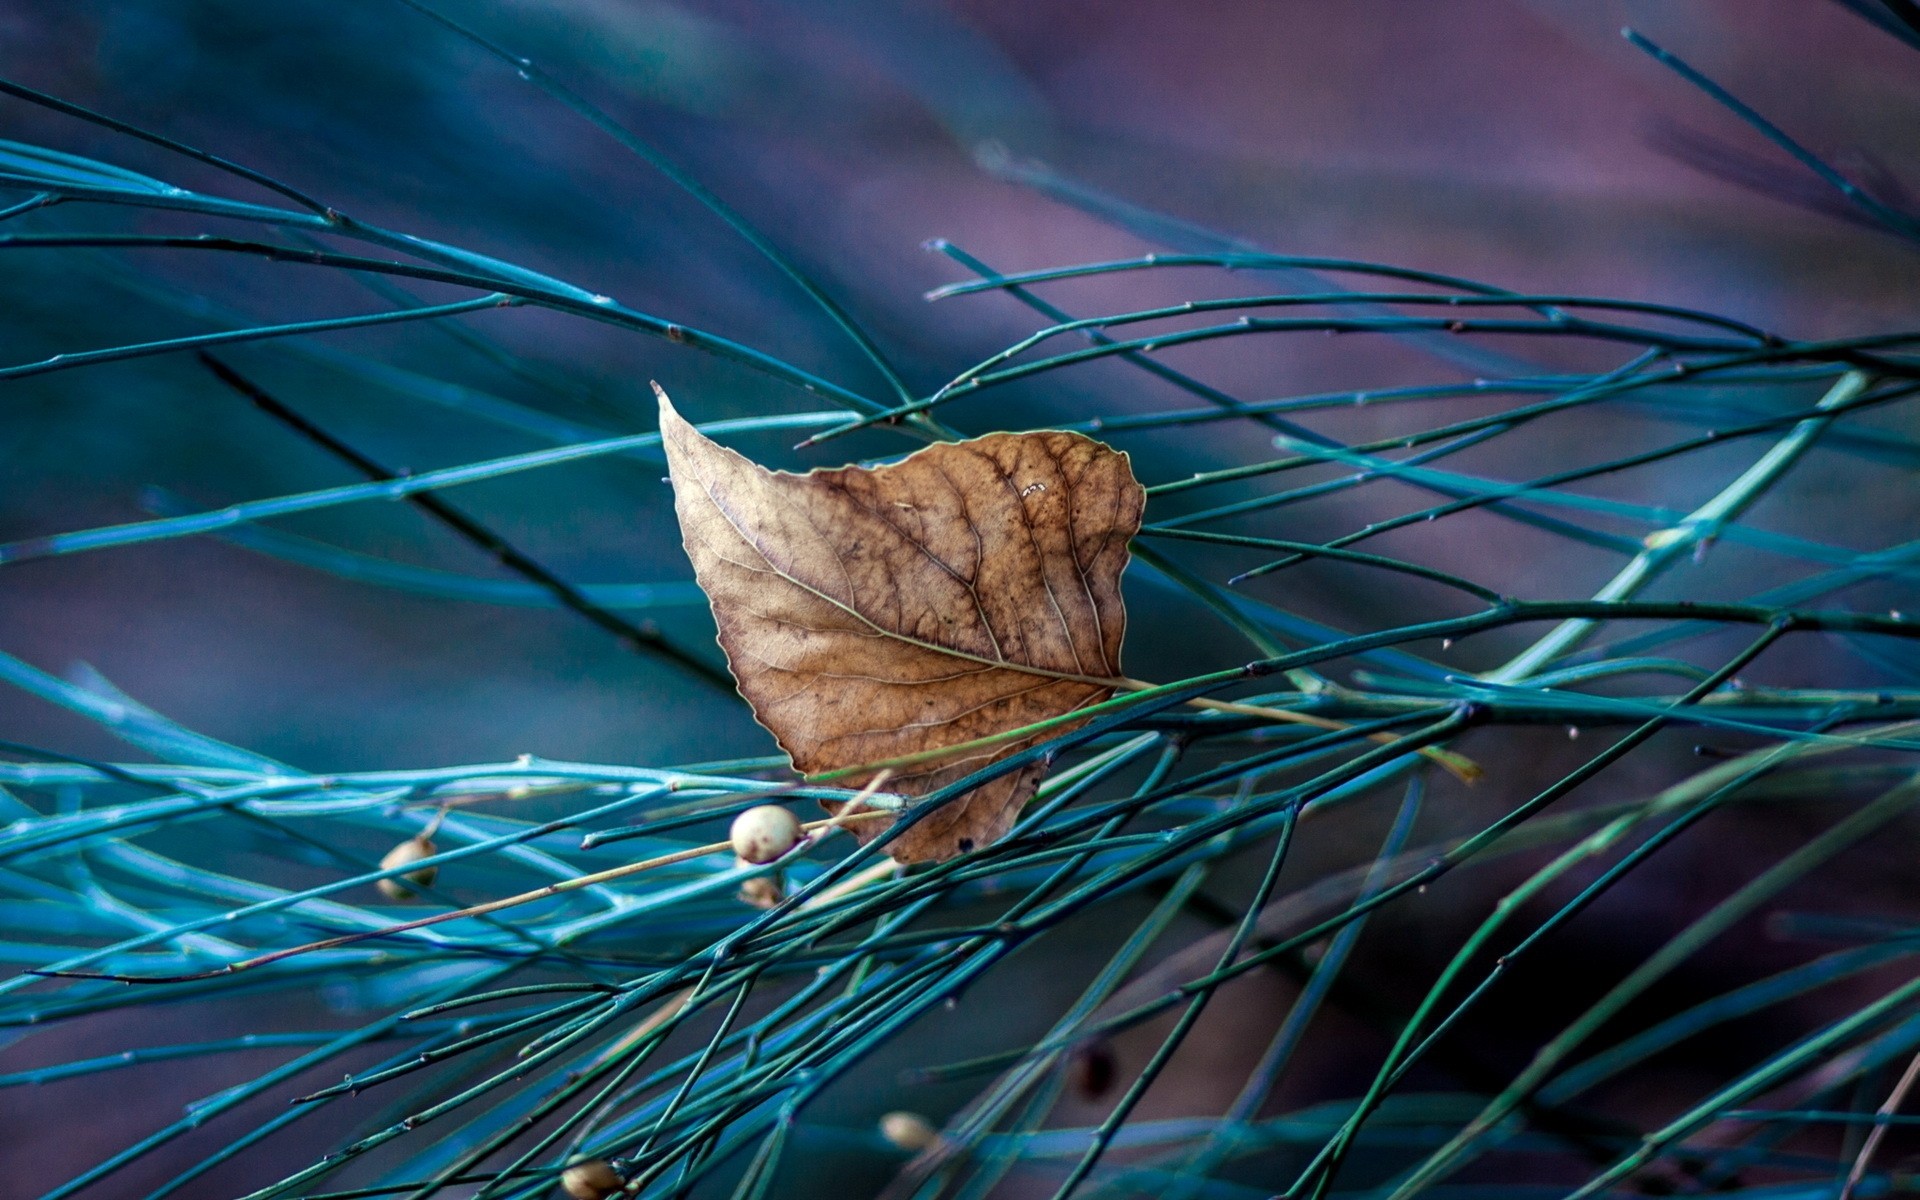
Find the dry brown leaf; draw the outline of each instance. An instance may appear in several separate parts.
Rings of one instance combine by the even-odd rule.
[[[660,423],[684,541],[741,692],[802,774],[811,776],[955,745],[1055,718],[1108,698],[1124,685],[1119,658],[1126,624],[1119,583],[1146,500],[1125,454],[1081,435],[1057,431],[991,435],[963,442],[932,445],[893,465],[794,473],[772,472],[704,437],[676,413],[661,391]],[[1044,764],[1011,772],[951,802],[904,833],[888,849],[901,862],[940,861],[1003,837],[1037,787]],[[1070,726],[896,770],[887,787],[907,795],[924,795]],[[863,840],[882,832],[877,820],[854,827]]]

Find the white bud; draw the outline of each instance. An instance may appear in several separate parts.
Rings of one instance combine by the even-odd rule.
[[[744,811],[735,818],[730,829],[730,842],[737,857],[748,863],[758,865],[770,863],[788,852],[797,842],[801,834],[800,823],[790,811],[778,805],[762,805]]]
[[[901,1149],[916,1152],[926,1149],[939,1140],[939,1133],[926,1118],[916,1113],[902,1110],[887,1113],[880,1118],[879,1127],[882,1134],[889,1142]]]
[[[405,874],[381,879],[375,884],[385,896],[398,902],[417,898],[417,893],[409,883],[421,888],[431,886],[437,874],[438,866],[429,866]],[[405,866],[431,856],[438,852],[435,843],[423,836],[415,836],[395,845],[380,861],[380,869],[387,870]]]

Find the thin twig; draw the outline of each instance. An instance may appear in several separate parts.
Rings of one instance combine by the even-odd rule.
[[[1876,1123],[1866,1137],[1852,1164],[1837,1200],[1851,1200],[1856,1188],[1863,1178],[1873,1157],[1891,1126],[1890,1118],[1896,1114],[1920,1077],[1920,1053],[1915,1054],[1886,1100],[1876,1112]]]
[[[563,606],[617,637],[626,648],[667,658],[712,687],[731,695],[735,689],[731,676],[671,643],[651,621],[634,624],[598,605],[563,578],[508,542],[502,535],[434,492],[415,492],[405,499],[493,558],[499,565],[546,590]],[[389,469],[299,413],[218,358],[203,351],[195,356],[224,384],[268,414],[376,482],[402,478],[402,473]]]
[[[130,983],[179,983],[221,977],[315,951],[337,948],[376,938],[384,938],[466,917],[479,916],[732,849],[729,841],[695,847],[564,880],[512,896],[372,930],[365,930],[254,956],[205,971],[159,976],[136,976],[105,972],[37,970],[26,973],[55,978],[99,979]],[[802,824],[803,831],[809,832],[854,821],[893,819],[899,814],[884,809],[845,817],[834,817]]]

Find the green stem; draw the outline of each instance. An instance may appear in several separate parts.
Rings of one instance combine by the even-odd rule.
[[[1595,602],[1629,600],[1679,558],[1713,539],[1724,526],[1754,504],[1805,452],[1834,419],[1830,410],[1847,405],[1864,393],[1872,379],[1861,371],[1850,371],[1835,383],[1817,405],[1819,413],[1800,422],[1770,450],[1718,494],[1672,527],[1649,534],[1644,549],[1594,595]],[[1512,683],[1525,679],[1584,641],[1596,627],[1594,621],[1579,619],[1564,622],[1500,668],[1484,676],[1491,682]]]

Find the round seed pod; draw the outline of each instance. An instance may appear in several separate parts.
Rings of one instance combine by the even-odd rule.
[[[756,908],[767,909],[774,907],[786,898],[785,887],[778,872],[748,878],[743,882],[738,895],[740,900]],[[750,865],[743,860],[737,860],[741,866]]]
[[[790,811],[778,805],[762,805],[744,811],[735,818],[730,829],[730,841],[735,854],[745,862],[758,865],[772,862],[790,850],[799,840],[801,833],[800,823]]]
[[[938,1131],[924,1116],[910,1111],[899,1110],[884,1114],[879,1121],[879,1129],[886,1140],[902,1150],[918,1152],[935,1144],[940,1138]]]
[[[383,895],[396,902],[417,898],[417,893],[409,883],[422,888],[430,886],[437,875],[437,866],[429,866],[411,872],[378,880],[376,885]],[[393,847],[380,861],[380,867],[384,870],[405,866],[436,854],[437,848],[431,840],[422,835],[410,838]]]
[[[561,1175],[561,1185],[566,1194],[574,1200],[606,1200],[619,1192],[625,1181],[606,1159],[594,1159],[570,1165]]]

